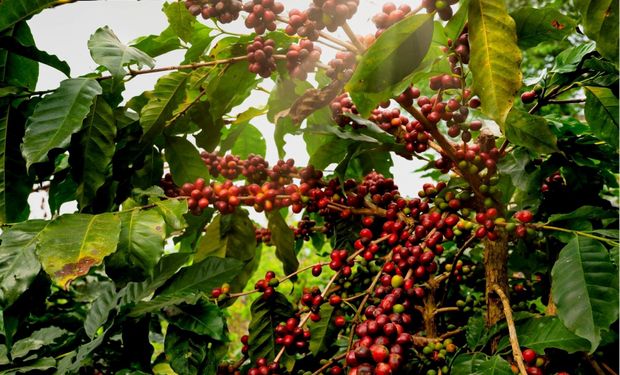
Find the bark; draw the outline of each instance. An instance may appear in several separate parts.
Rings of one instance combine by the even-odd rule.
[[[485,288],[487,310],[486,321],[486,326],[491,327],[504,318],[504,315],[501,300],[493,290],[493,285],[497,285],[508,296],[508,272],[507,268],[508,252],[508,241],[505,233],[500,232],[499,238],[495,241],[485,240],[485,250],[484,259],[486,283],[486,290]]]

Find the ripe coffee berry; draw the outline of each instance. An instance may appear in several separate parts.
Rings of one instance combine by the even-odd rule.
[[[276,68],[276,64],[273,55],[275,47],[275,43],[272,39],[264,40],[261,36],[257,36],[252,43],[247,46],[247,54],[249,65],[249,71],[259,75],[264,78],[268,78]]]
[[[271,0],[252,0],[247,2],[243,6],[243,10],[249,14],[245,20],[245,26],[249,28],[253,28],[258,35],[265,33],[266,30],[273,31],[276,29],[276,16],[284,11],[284,7],[282,3]]]
[[[287,68],[291,77],[306,81],[308,73],[313,71],[321,55],[321,49],[308,39],[303,39],[297,44],[291,44],[286,55],[287,61]]]

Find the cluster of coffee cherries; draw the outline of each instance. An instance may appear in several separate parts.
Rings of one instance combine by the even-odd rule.
[[[283,322],[276,327],[275,332],[276,337],[275,340],[276,345],[284,346],[285,349],[288,354],[294,354],[298,353],[302,354],[308,351],[309,347],[309,341],[311,337],[311,334],[310,330],[299,327],[299,319],[295,317],[291,317],[285,322]]]
[[[270,300],[274,296],[275,292],[275,288],[279,285],[279,281],[276,277],[275,273],[272,271],[268,271],[263,279],[258,280],[255,285],[255,289],[262,293],[262,298],[265,300]]]
[[[440,90],[459,89],[461,86],[461,80],[460,76],[454,76],[450,74],[443,74],[431,77],[429,81],[429,87],[435,91]]]
[[[328,67],[326,71],[326,75],[330,78],[334,80],[340,80],[347,81],[352,76],[356,63],[356,55],[351,52],[339,51],[341,52],[337,52],[335,58],[328,62]]]
[[[202,15],[203,19],[213,18],[217,18],[218,21],[222,23],[229,23],[237,19],[243,6],[241,0],[185,0],[185,5],[190,12],[195,16]]]
[[[449,368],[446,361],[448,355],[456,352],[457,348],[450,338],[445,340],[434,342],[430,342],[422,349],[422,353],[424,356],[424,361],[423,361],[427,368],[426,375],[449,374]]]
[[[454,269],[451,263],[446,264],[444,268],[446,272],[452,272],[457,282],[460,282],[467,278],[474,271],[476,267],[473,265],[466,265],[462,260],[458,260],[454,266]]]
[[[270,232],[272,231],[267,228],[256,228],[255,231],[255,236],[257,245],[263,243],[267,245],[271,245],[272,233]]]
[[[441,19],[445,21],[451,19],[453,15],[453,11],[451,6],[459,2],[457,0],[423,0],[422,5],[427,11],[429,13],[436,11]]]
[[[264,358],[260,358],[256,360],[255,367],[250,368],[247,373],[247,375],[277,375],[282,372],[279,363],[275,362],[269,362]]]
[[[330,105],[330,108],[332,113],[332,117],[338,126],[342,128],[350,126],[354,129],[362,128],[365,126],[358,123],[346,115],[344,114],[353,114],[358,115],[359,113],[349,94],[345,92],[341,94],[334,99]]]
[[[248,45],[246,49],[247,53],[247,57],[249,64],[249,71],[264,78],[268,78],[276,68],[276,63],[273,55],[275,48],[275,41],[271,39],[264,40],[261,36],[257,36],[252,43]]]
[[[297,44],[291,44],[286,55],[287,63],[287,68],[291,77],[302,80],[306,80],[309,73],[313,71],[317,63],[319,62],[321,54],[321,49],[308,39],[303,39]]]
[[[394,3],[389,2],[384,4],[382,8],[382,12],[377,14],[371,19],[378,29],[375,35],[377,38],[389,27],[403,19],[407,14],[411,12],[411,8],[408,4],[403,4],[397,7]]]
[[[556,193],[566,188],[566,183],[563,177],[559,171],[556,171],[549,176],[545,178],[542,184],[540,189],[543,194],[551,194]]]
[[[284,11],[284,5],[281,3],[274,0],[252,0],[243,4],[243,10],[249,14],[245,20],[245,26],[248,28],[253,28],[258,35],[263,34],[266,30],[275,31],[277,26],[276,21],[277,16]]]
[[[528,375],[544,375],[542,368],[546,364],[546,360],[544,356],[540,356],[532,349],[526,349],[522,351],[523,360],[527,366],[526,371]],[[569,373],[565,372],[559,372],[555,375],[569,375]],[[518,374],[518,367],[514,364],[512,365],[513,373],[516,368]]]
[[[397,108],[387,109],[376,108],[371,112],[371,116],[369,118],[370,121],[374,122],[383,130],[390,133],[394,133],[404,127],[409,123],[409,118],[401,113],[400,109]]]
[[[311,234],[315,231],[316,225],[316,221],[311,220],[309,216],[305,216],[297,223],[297,227],[293,228],[295,238],[300,239],[305,241],[309,241]]]
[[[284,30],[287,34],[292,36],[296,34],[301,37],[309,39],[315,41],[319,38],[319,31],[315,22],[309,20],[308,15],[308,10],[304,11],[297,9],[292,9],[289,13],[289,17],[287,25]]]
[[[348,20],[352,18],[357,11],[359,4],[359,0],[313,0],[313,1],[307,11],[308,19],[316,24],[317,29],[321,30],[325,28],[330,32],[334,32]]]
[[[307,287],[303,289],[302,296],[300,300],[301,305],[309,308],[311,312],[310,319],[316,322],[321,319],[319,312],[320,308],[324,301],[324,299],[319,288],[315,286],[311,287]]]
[[[444,52],[449,53],[448,61],[450,62],[451,69],[454,74],[460,75],[462,74],[462,70],[459,62],[463,64],[469,64],[470,57],[470,53],[469,38],[467,26],[466,25],[462,32],[459,36],[456,41],[448,40],[448,46],[444,48]]]
[[[391,374],[398,371],[407,361],[413,342],[412,336],[408,332],[412,331],[418,322],[414,318],[414,308],[410,296],[415,296],[413,283],[399,275],[392,276],[385,272],[381,279],[381,284],[375,290],[374,294],[377,304],[372,304],[365,309],[364,314],[365,320],[354,328],[357,339],[346,356],[346,363],[350,368],[349,374]]]

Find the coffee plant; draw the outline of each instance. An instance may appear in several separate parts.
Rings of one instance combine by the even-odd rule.
[[[366,30],[354,30],[350,25],[364,1],[189,0],[164,4],[169,27],[160,33],[123,43],[107,25],[94,30],[87,45],[97,70],[77,78],[64,60],[38,49],[27,24],[30,17],[52,6],[72,6],[68,0],[2,0],[0,10],[0,373],[64,374],[429,374],[615,374],[618,367],[618,1],[524,2],[493,0],[429,0],[381,4]],[[395,158],[403,159],[415,174],[417,196],[406,196],[391,172]],[[36,91],[39,64],[46,64],[68,76],[55,90]],[[123,96],[127,81],[164,72],[152,89],[134,97]],[[45,193],[51,218],[31,220],[28,198],[33,192]],[[254,123],[270,121],[279,161],[266,160],[266,140]],[[285,145],[293,136],[305,142],[309,163],[287,158]],[[177,66],[158,66],[155,59],[171,50],[185,53]],[[247,303],[251,318],[244,322],[236,312]],[[246,27],[244,35],[226,30],[231,24]],[[67,213],[66,202],[77,202],[77,211]],[[266,102],[256,103],[256,94],[266,95]],[[272,247],[276,258],[265,258]]]

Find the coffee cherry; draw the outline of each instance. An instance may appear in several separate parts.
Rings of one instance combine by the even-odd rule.
[[[526,363],[530,363],[534,361],[535,360],[537,355],[535,351],[531,349],[526,349],[522,351],[523,358]]]
[[[522,223],[528,223],[532,221],[534,216],[531,211],[527,210],[521,210],[523,211],[518,211],[514,216],[516,219]]]
[[[524,104],[528,104],[533,102],[536,99],[537,95],[535,91],[525,91],[521,96],[521,100]]]

